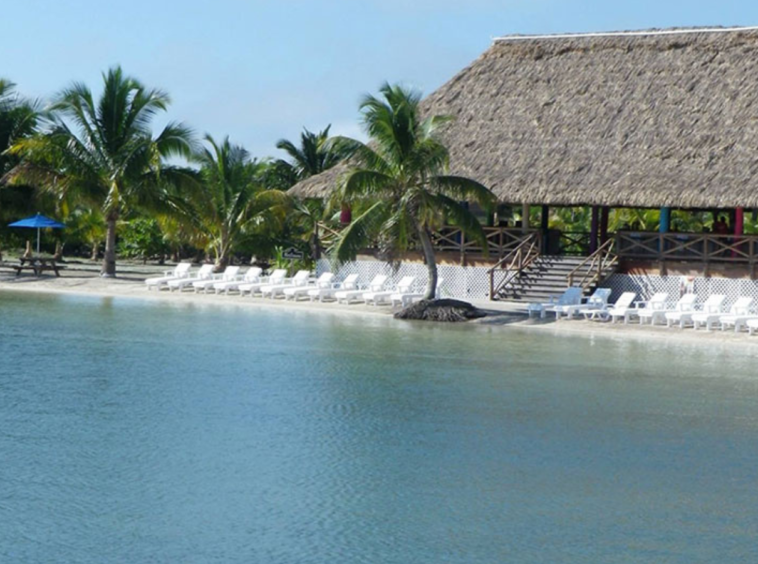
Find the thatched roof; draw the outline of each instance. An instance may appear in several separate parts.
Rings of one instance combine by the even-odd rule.
[[[454,115],[456,119],[441,135],[451,152],[451,172],[475,178],[490,187],[503,202],[561,205],[600,205],[642,207],[758,207],[758,27],[530,37],[515,36],[499,39],[473,63],[423,101],[425,113]],[[330,192],[344,167],[301,182],[292,190],[300,196],[322,196]]]

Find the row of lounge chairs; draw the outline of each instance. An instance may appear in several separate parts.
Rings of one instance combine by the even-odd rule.
[[[537,315],[544,318],[550,313],[554,314],[556,319],[582,317],[591,321],[629,322],[637,319],[640,324],[661,325],[683,328],[690,326],[696,330],[704,327],[708,331],[718,328],[722,330],[731,329],[737,332],[747,329],[751,335],[758,330],[758,312],[752,297],[739,297],[728,311],[724,311],[723,305],[727,297],[722,294],[713,294],[700,304],[695,293],[684,294],[675,302],[669,299],[669,295],[664,292],[655,293],[649,300],[636,301],[637,295],[633,292],[624,292],[614,304],[607,303],[612,290],[603,288],[598,289],[589,297],[584,297],[581,288],[574,287],[568,289],[559,297],[548,302],[528,304],[528,312],[530,317]]]
[[[309,271],[301,270],[289,279],[286,269],[278,269],[265,276],[260,267],[251,267],[241,276],[239,266],[228,266],[223,273],[213,274],[213,265],[204,265],[193,275],[190,263],[180,263],[177,267],[161,276],[146,279],[145,283],[148,289],[176,291],[192,290],[197,293],[235,294],[252,296],[259,295],[265,298],[275,299],[279,297],[295,301],[306,298],[312,301],[332,301],[348,304],[360,302],[373,305],[389,305],[405,307],[425,294],[416,287],[414,276],[405,276],[393,287],[388,287],[389,276],[377,274],[368,285],[361,285],[358,274],[349,274],[343,281],[335,282],[333,273],[324,273],[317,278],[312,277]],[[442,283],[441,279],[438,284],[438,290]]]

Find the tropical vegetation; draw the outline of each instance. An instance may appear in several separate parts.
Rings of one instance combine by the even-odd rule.
[[[451,118],[435,115],[422,118],[419,106],[421,98],[419,93],[385,83],[380,90],[383,99],[368,95],[360,105],[366,131],[370,138],[370,144],[347,138],[339,138],[334,141],[357,161],[344,179],[337,196],[342,201],[361,204],[364,209],[340,234],[335,247],[336,258],[340,261],[352,260],[370,241],[377,241],[386,258],[393,260],[399,252],[419,242],[428,271],[425,299],[434,299],[437,283],[437,268],[432,234],[446,223],[458,226],[468,235],[480,241],[486,249],[485,234],[478,219],[463,202],[476,202],[487,211],[497,202],[495,196],[483,185],[471,179],[447,174],[449,151],[438,139],[438,129]]]
[[[28,234],[6,228],[10,222],[40,211],[64,222],[67,228],[44,237],[47,252],[63,249],[66,255],[102,259],[101,272],[108,277],[116,274],[116,256],[144,260],[212,259],[218,268],[241,262],[283,263],[285,251],[293,247],[303,253],[305,267],[326,255],[338,261],[352,260],[364,247],[373,246],[385,260],[396,263],[406,250],[420,251],[429,271],[428,298],[434,294],[437,273],[433,239],[435,231],[444,224],[458,225],[470,238],[483,240],[482,223],[516,226],[523,222],[521,207],[494,206],[494,197],[485,187],[472,180],[448,174],[448,149],[439,140],[438,132],[451,119],[445,116],[422,116],[419,93],[385,83],[377,96],[366,96],[359,107],[369,142],[331,136],[331,126],[312,132],[305,128],[294,142],[283,138],[275,144],[282,158],[252,157],[243,147],[224,137],[196,136],[188,126],[174,122],[156,129],[155,122],[164,118],[171,101],[166,91],[148,87],[116,66],[105,73],[97,97],[86,84],[75,83],[60,91],[45,108],[41,102],[23,97],[12,82],[0,79],[0,249],[21,249]],[[330,200],[293,198],[287,190],[296,183],[349,159],[338,190]],[[660,219],[659,210],[624,209],[610,211],[610,229],[657,230]],[[586,233],[591,228],[588,208],[550,208],[549,227],[564,232]],[[672,230],[701,232],[712,228],[713,211],[672,211]],[[758,216],[745,217],[745,232],[758,233]],[[542,222],[540,207],[533,206],[530,212],[530,225]]]

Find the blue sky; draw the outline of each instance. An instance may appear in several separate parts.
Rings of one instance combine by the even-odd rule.
[[[375,92],[382,81],[401,82],[429,94],[488,48],[492,37],[516,33],[523,34],[598,31],[698,25],[758,25],[758,1],[656,0],[245,0],[9,0],[3,3],[3,33],[0,39],[0,76],[16,82],[20,91],[29,96],[46,98],[76,79],[97,90],[102,72],[116,63],[149,86],[165,88],[174,99],[168,118],[186,122],[200,133],[206,132],[244,144],[255,156],[278,156],[274,143],[283,137],[295,140],[304,125],[314,131],[332,123],[332,132],[359,136],[357,105],[363,93]]]

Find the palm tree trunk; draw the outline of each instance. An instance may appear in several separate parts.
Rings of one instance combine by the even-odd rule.
[[[115,214],[108,216],[106,223],[107,228],[106,237],[106,243],[101,273],[101,277],[115,277],[116,273],[116,228],[117,218]]]
[[[426,291],[424,297],[425,300],[431,300],[435,299],[436,294],[437,278],[438,280],[435,254],[430,235],[426,227],[419,225],[418,230],[419,238],[421,242],[424,257],[428,271],[428,281]]]
[[[99,252],[99,241],[96,241],[92,243],[92,247],[91,251],[90,260],[94,260],[93,261],[97,260],[97,259]]]

